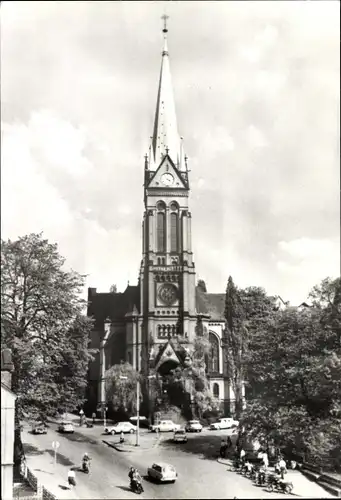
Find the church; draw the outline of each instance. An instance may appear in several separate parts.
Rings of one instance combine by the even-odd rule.
[[[200,223],[193,220],[190,208],[190,177],[182,137],[178,134],[177,118],[172,86],[168,48],[166,16],[164,18],[162,62],[157,96],[154,126],[149,150],[144,159],[144,212],[142,218],[142,256],[137,286],[128,285],[123,293],[97,293],[96,288],[88,288],[88,316],[94,317],[94,326],[91,336],[91,347],[99,350],[89,369],[88,403],[91,407],[105,405],[105,373],[108,368],[123,361],[127,361],[147,378],[151,370],[161,375],[172,369],[189,361],[193,344],[199,325],[209,338],[211,352],[206,368],[212,394],[220,400],[222,411],[228,414],[234,395],[226,373],[223,352],[224,310],[225,294],[207,293],[204,283],[196,284],[195,258],[192,246],[192,224]],[[181,342],[174,342],[175,338]]]

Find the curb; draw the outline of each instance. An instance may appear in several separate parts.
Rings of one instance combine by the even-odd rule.
[[[230,465],[233,464],[233,461],[228,459],[224,459],[220,457],[218,457],[216,461],[222,465],[232,466]]]

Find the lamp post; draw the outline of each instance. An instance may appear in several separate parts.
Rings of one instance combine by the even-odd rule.
[[[135,446],[139,446],[139,434],[140,414],[140,384],[139,373],[138,376],[136,384],[136,401],[137,415],[137,419],[136,428],[137,426],[136,433],[136,441]],[[128,380],[128,376],[120,376],[119,378],[122,380]],[[155,374],[147,377],[148,379],[155,378]]]

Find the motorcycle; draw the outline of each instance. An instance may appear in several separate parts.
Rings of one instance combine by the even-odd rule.
[[[257,473],[255,479],[255,483],[260,486],[263,486],[268,480],[268,474],[264,469],[260,469]]]
[[[130,482],[130,487],[132,491],[133,492],[139,494],[143,493],[144,491],[142,484],[140,481],[137,481],[132,479]]]
[[[90,464],[88,460],[83,460],[82,465],[82,471],[87,474],[90,472]]]
[[[270,476],[268,480],[267,491],[272,492],[276,491],[278,492],[282,492],[290,494],[293,490],[293,486],[292,482],[285,481],[280,478],[274,476]]]

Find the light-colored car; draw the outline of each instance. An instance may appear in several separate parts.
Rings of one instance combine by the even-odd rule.
[[[178,424],[176,424],[170,420],[161,420],[158,424],[150,426],[150,430],[153,432],[175,432],[176,430],[180,430],[181,426]]]
[[[147,471],[148,477],[157,481],[164,482],[175,482],[178,476],[176,469],[171,465],[163,462],[154,463]]]
[[[40,434],[47,434],[47,428],[45,424],[41,423],[34,423],[32,427],[32,433],[37,435]]]
[[[232,418],[228,417],[229,418],[220,418],[216,421],[218,422],[213,423],[210,425],[210,429],[213,430],[228,429],[233,427],[237,427],[239,424],[240,423]]]
[[[62,433],[74,433],[74,428],[72,423],[64,421],[65,422],[61,422],[58,427],[58,431]]]
[[[181,430],[177,430],[174,432],[173,441],[173,442],[186,443],[188,439],[186,433],[187,432],[183,429],[179,429]]]
[[[107,427],[103,431],[107,434],[120,434],[121,432],[125,433],[129,433],[132,434],[136,432],[136,426],[134,425],[130,422],[120,422],[113,425],[115,426]]]
[[[192,420],[188,421],[185,428],[187,432],[201,432],[203,428],[203,427],[198,420]]]

